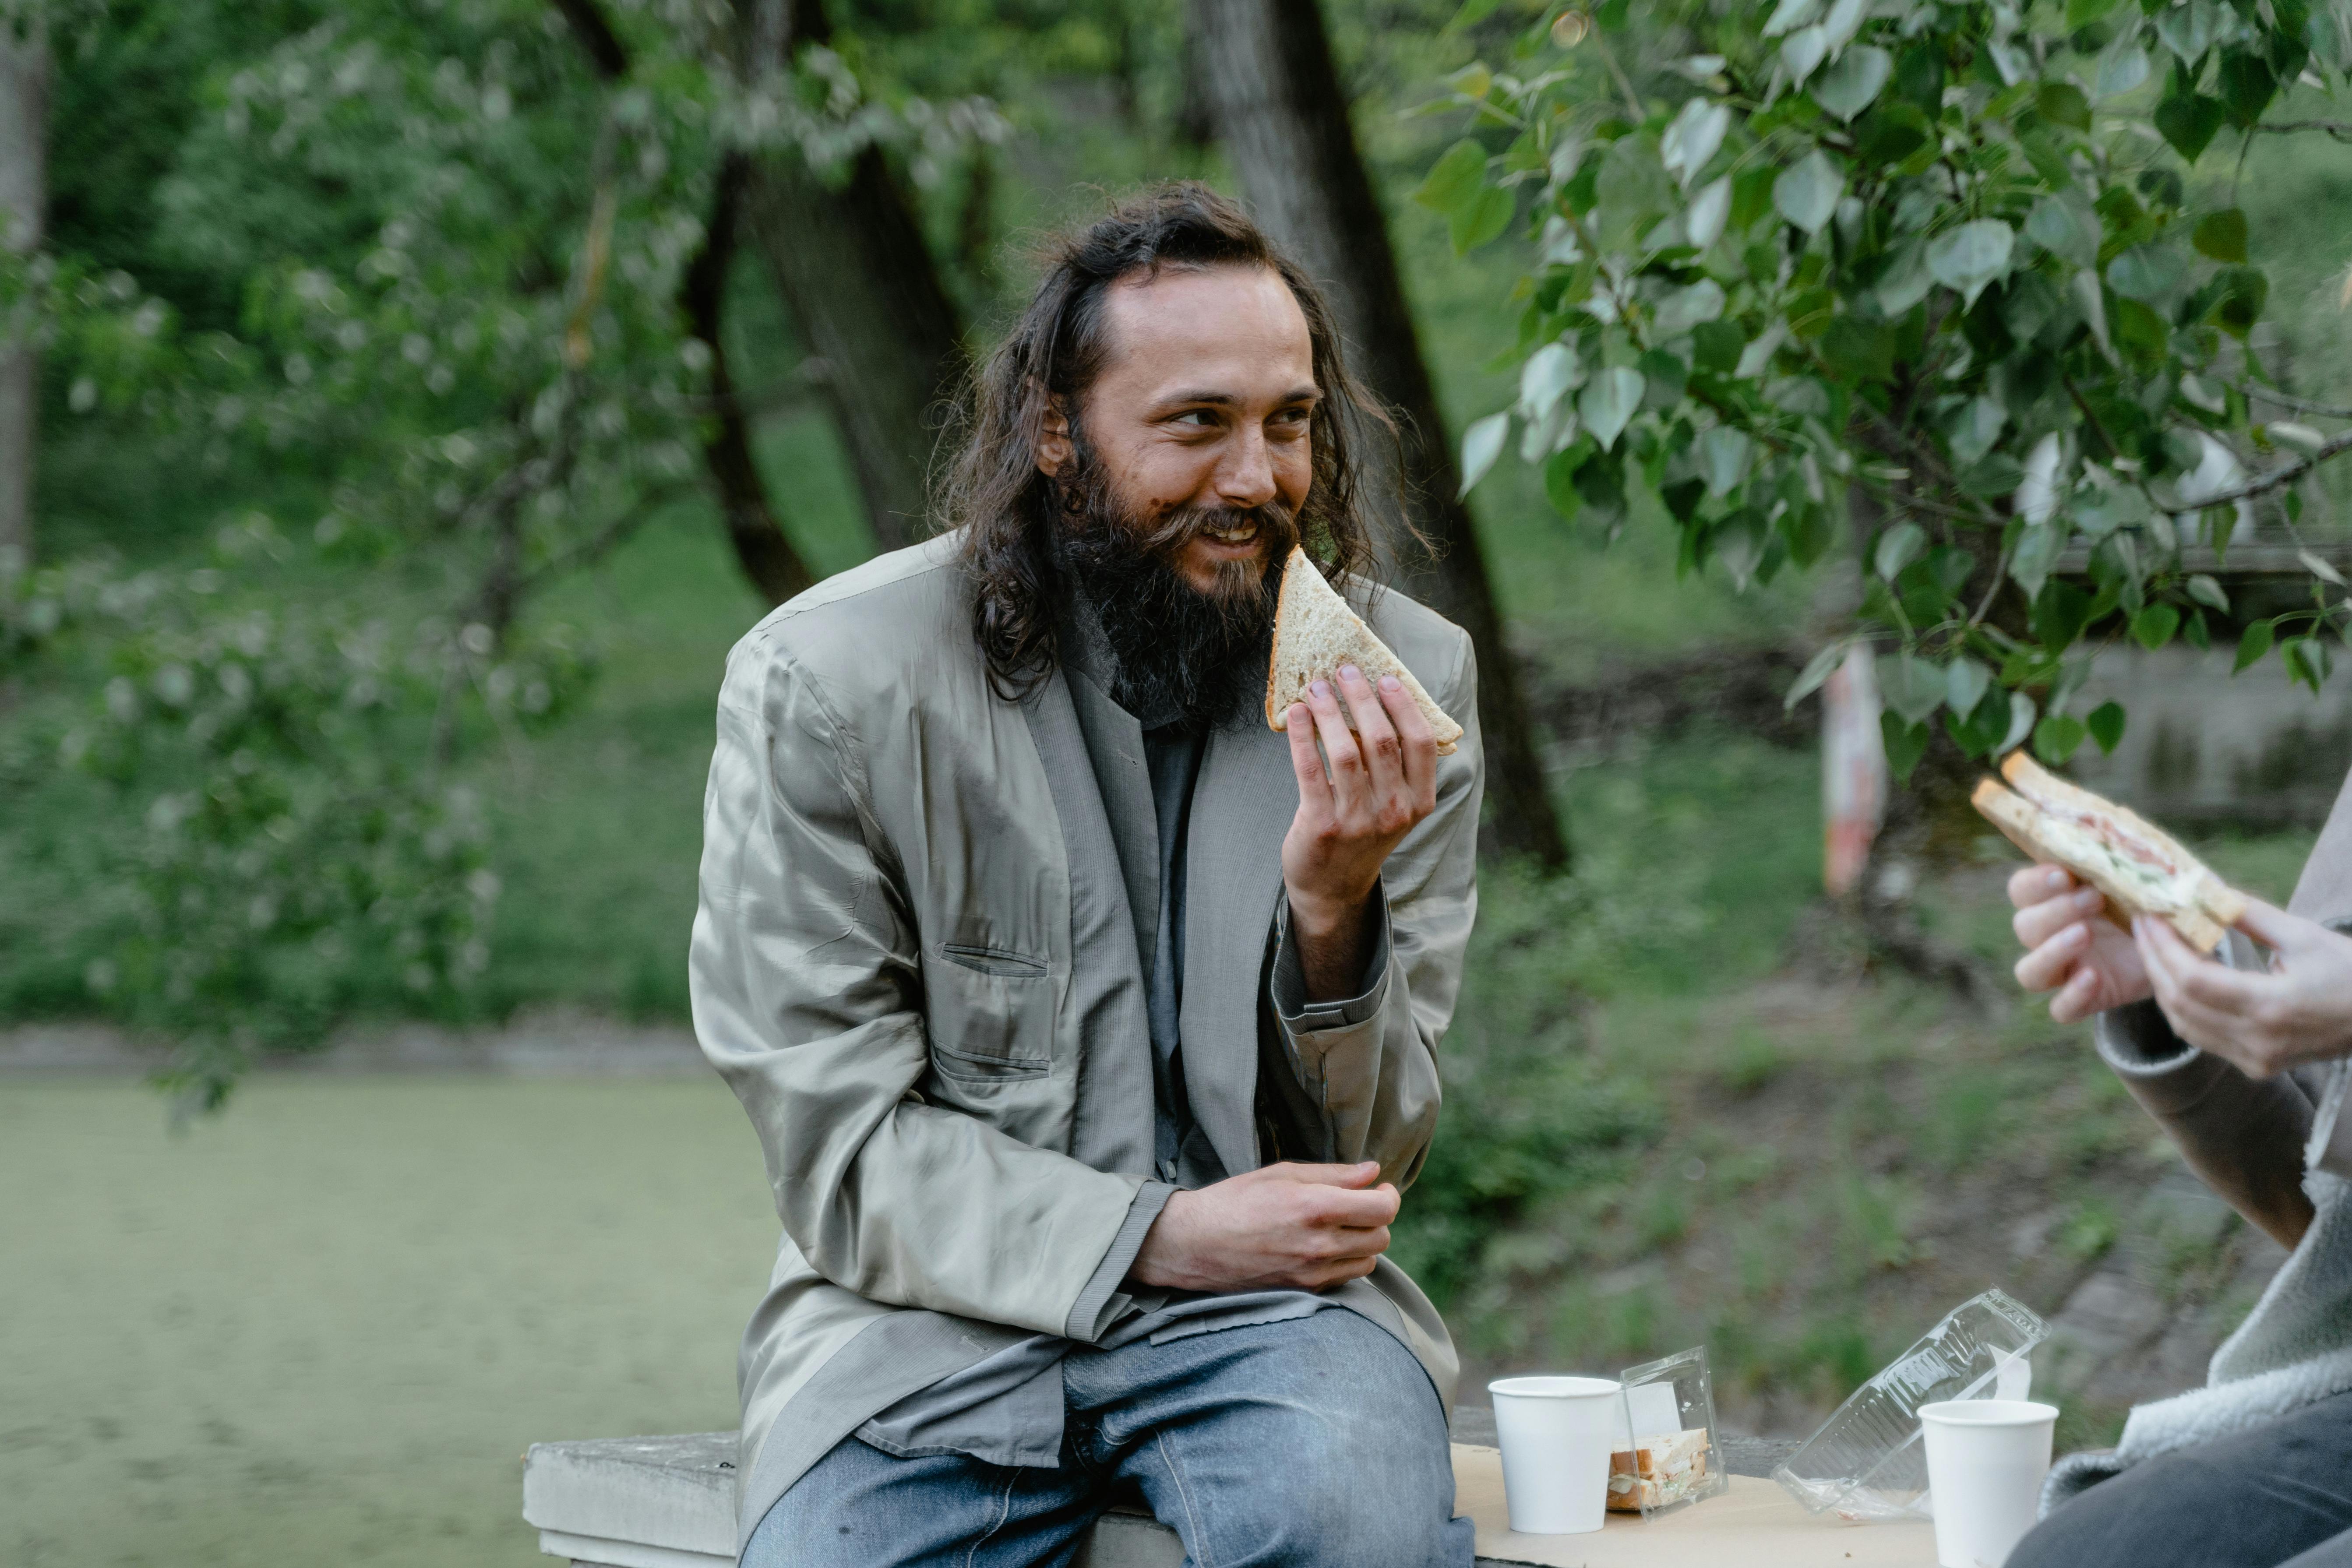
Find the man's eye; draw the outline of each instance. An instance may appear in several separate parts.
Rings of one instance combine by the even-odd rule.
[[[1216,426],[1217,419],[1213,410],[1196,409],[1185,411],[1176,416],[1175,423],[1189,424],[1195,428],[1208,428]]]

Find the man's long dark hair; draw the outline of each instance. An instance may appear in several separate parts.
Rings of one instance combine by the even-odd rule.
[[[1378,563],[1355,442],[1395,435],[1395,424],[1347,370],[1335,316],[1319,289],[1235,205],[1197,182],[1163,184],[1129,199],[1048,253],[1045,276],[1024,313],[975,372],[963,417],[963,439],[944,477],[934,514],[945,528],[963,528],[962,559],[974,582],[974,629],[997,692],[1011,700],[1027,695],[1052,674],[1059,659],[1059,584],[1053,537],[1064,507],[1058,486],[1036,467],[1036,447],[1053,402],[1059,398],[1076,436],[1080,402],[1108,358],[1106,295],[1118,281],[1167,269],[1237,266],[1273,269],[1288,287],[1304,314],[1310,338],[1312,371],[1323,396],[1311,416],[1312,479],[1296,524],[1303,545],[1330,574],[1373,577]]]

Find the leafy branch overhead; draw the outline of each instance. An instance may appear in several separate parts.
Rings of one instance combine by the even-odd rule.
[[[1417,193],[1466,251],[1522,225],[1534,256],[1519,283],[1519,396],[1465,433],[1465,489],[1510,450],[1538,468],[1553,507],[1612,531],[1652,500],[1678,530],[1683,570],[1718,561],[1740,586],[1821,561],[1853,519],[1866,528],[1860,637],[1880,646],[1890,758],[1907,775],[1937,716],[1972,755],[2025,743],[2061,762],[2088,738],[2113,748],[2123,710],[2071,711],[2096,648],[2126,636],[2153,649],[2179,636],[2204,647],[2229,598],[2189,551],[2224,555],[2263,497],[2299,521],[2305,481],[2352,442],[2315,424],[2352,416],[2284,394],[2249,342],[2271,291],[2226,171],[2255,132],[2338,122],[2263,119],[2292,87],[2340,92],[2352,68],[2352,0],[2077,0],[2026,5],[1908,0],[1769,0],[1759,6],[1631,8],[1612,0],[1591,16],[1570,9],[1516,39],[1507,68],[1480,63],[1450,79],[1471,133],[1442,155]],[[2336,571],[2307,549],[2312,607],[2252,623],[2239,642],[2241,668],[2278,648],[2290,676],[2317,689],[2348,616]],[[1825,654],[1790,696],[1802,697],[1835,662]]]

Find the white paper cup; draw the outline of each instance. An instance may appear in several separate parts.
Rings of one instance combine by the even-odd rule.
[[[1567,1376],[1529,1376],[1490,1383],[1512,1531],[1533,1534],[1581,1533],[1601,1529],[1605,1517],[1610,1456],[1621,1418],[1621,1384],[1610,1380]]]
[[[2056,1407],[2024,1400],[1977,1399],[1928,1404],[1920,1407],[1937,1552],[1940,1568],[2001,1568],[2013,1548],[2034,1524],[2042,1483],[2050,1467]]]

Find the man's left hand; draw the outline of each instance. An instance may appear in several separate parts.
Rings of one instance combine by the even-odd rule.
[[[2155,998],[2177,1034],[2187,1043],[2224,1057],[2251,1077],[2262,1079],[2305,1062],[2352,1054],[2352,940],[2256,900],[2251,901],[2238,926],[2274,952],[2269,973],[2240,971],[2196,952],[2161,918],[2142,916],[2134,921],[2134,937],[2147,968]]]
[[[1310,1001],[1345,998],[1360,988],[1367,910],[1387,856],[1409,831],[1435,809],[1436,742],[1417,705],[1394,676],[1384,676],[1376,687],[1351,663],[1338,671],[1336,692],[1329,681],[1311,682],[1307,701],[1291,706],[1286,722],[1299,789],[1299,805],[1283,845],[1282,858],[1291,923]],[[1351,731],[1339,706],[1343,696],[1360,728]]]

